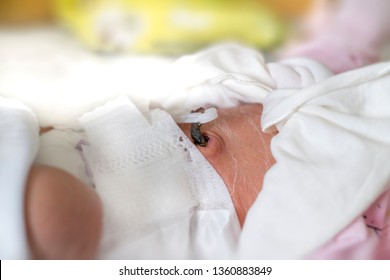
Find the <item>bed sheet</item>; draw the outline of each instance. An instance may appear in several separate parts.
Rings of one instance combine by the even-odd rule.
[[[140,55],[128,53],[108,54],[90,52],[64,31],[58,28],[49,27],[45,28],[34,28],[23,30],[0,29],[0,92],[2,96],[15,98],[22,101],[36,112],[41,126],[65,124],[77,119],[81,114],[92,109],[110,99],[123,94],[130,95],[139,106],[143,104],[146,91],[150,95],[158,94],[159,84],[159,78],[173,58],[148,55]]]

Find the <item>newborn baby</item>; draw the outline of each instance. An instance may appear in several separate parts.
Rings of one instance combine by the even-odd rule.
[[[102,230],[102,208],[100,200],[95,191],[64,171],[46,166],[34,166],[30,173],[27,191],[26,210],[30,243],[35,258],[95,258]],[[197,146],[201,152],[215,168],[222,178],[229,191],[240,222],[242,225],[248,210],[253,203],[261,189],[264,174],[273,163],[273,159],[270,150],[270,141],[273,134],[266,134],[261,131],[259,124],[262,110],[261,105],[255,104],[244,104],[240,106],[218,110],[218,119],[205,124],[201,128],[201,132],[208,136],[207,147]],[[180,124],[180,126],[190,139],[190,124]],[[41,129],[42,134],[51,130],[49,129]]]

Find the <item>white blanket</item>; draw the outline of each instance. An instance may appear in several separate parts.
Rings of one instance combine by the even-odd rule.
[[[72,125],[81,114],[121,94],[126,94],[140,106],[161,107],[175,113],[192,109],[200,105],[234,106],[242,102],[257,102],[263,104],[262,128],[266,131],[279,130],[278,135],[274,137],[271,146],[273,155],[277,162],[266,175],[263,190],[248,214],[239,243],[237,258],[302,258],[323,244],[345,227],[385,190],[390,177],[390,165],[386,163],[390,157],[390,63],[379,64],[333,77],[325,67],[311,60],[297,59],[267,64],[260,53],[235,45],[219,46],[192,56],[182,58],[171,65],[169,59],[127,56],[123,57],[102,57],[86,53],[60,35],[53,33],[41,33],[19,36],[8,34],[0,34],[0,59],[7,62],[0,65],[0,94],[21,100],[36,113],[41,125]],[[47,153],[40,161],[60,162],[64,161],[53,153]],[[42,41],[26,49],[22,46],[35,41],[37,37]],[[62,146],[72,151],[74,143],[66,142]],[[58,144],[49,141],[46,146]],[[41,146],[41,155],[45,148]]]
[[[24,205],[24,189],[30,167],[37,153],[39,144],[38,127],[38,123],[32,111],[22,104],[13,100],[7,99],[0,96],[0,197],[0,222],[1,226],[0,237],[0,259],[21,259],[28,258],[29,254],[27,249],[27,240],[25,232]]]

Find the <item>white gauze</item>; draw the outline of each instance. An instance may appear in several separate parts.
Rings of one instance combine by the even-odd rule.
[[[133,252],[123,252],[124,245],[135,243],[149,234],[156,235],[155,233],[163,228],[189,218],[195,211],[226,209],[233,218],[232,223],[238,225],[233,205],[228,192],[223,181],[214,169],[180,129],[170,115],[162,110],[156,109],[142,114],[130,101],[127,97],[120,97],[81,117],[80,121],[88,136],[90,146],[84,146],[83,152],[92,171],[96,188],[103,201],[105,222],[102,246],[102,257],[112,256],[112,252],[120,250],[123,257],[153,258],[158,257],[195,257],[190,250],[191,242],[187,244],[179,241],[188,239],[191,235],[191,223],[184,239],[178,238],[176,246],[174,239],[165,254],[163,248],[167,248],[165,244],[155,243],[161,248],[155,248],[154,252],[144,249]],[[196,254],[205,257],[201,251]]]

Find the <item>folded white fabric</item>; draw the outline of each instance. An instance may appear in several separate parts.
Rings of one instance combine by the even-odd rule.
[[[279,132],[273,139],[271,147],[276,163],[266,174],[263,189],[249,213],[244,227],[240,247],[242,256],[256,258],[301,258],[328,240],[348,225],[372,203],[389,186],[390,174],[390,110],[390,63],[384,63],[338,75],[300,91],[279,92],[278,90],[267,96],[263,103],[262,129],[266,131],[277,129]]]
[[[235,106],[243,102],[250,103],[261,103],[268,94],[276,89],[300,89],[325,79],[331,76],[331,72],[316,61],[304,58],[287,60],[277,63],[266,63],[262,53],[236,44],[224,44],[212,47],[193,55],[185,56],[174,62],[159,78],[158,83],[160,95],[152,96],[150,106],[161,107],[172,113],[184,113],[200,106],[225,107]]]
[[[24,207],[24,195],[25,185],[30,168],[38,149],[38,124],[35,116],[32,111],[22,104],[14,100],[7,99],[0,96],[0,191],[0,221],[1,225],[0,236],[0,259],[25,259],[29,257],[29,253],[25,228]]]

